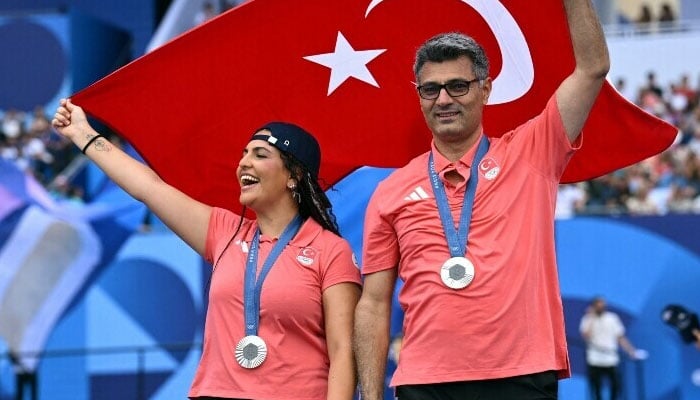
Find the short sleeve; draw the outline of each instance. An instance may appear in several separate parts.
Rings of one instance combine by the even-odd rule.
[[[212,265],[224,250],[229,241],[233,239],[234,230],[237,228],[240,222],[240,216],[228,210],[220,208],[213,208],[210,217],[205,246],[204,259]],[[247,229],[241,229],[241,232],[245,232]]]
[[[322,274],[322,278],[321,289],[324,290],[331,286],[341,283],[355,283],[361,286],[361,277],[359,267],[357,264],[356,258],[349,243],[345,239],[340,239],[334,245],[329,248],[328,256],[325,260],[326,264]]]
[[[388,215],[382,213],[381,200],[384,198],[383,181],[378,187],[369,202],[365,217],[363,237],[362,268],[362,274],[367,274],[389,269],[398,265],[400,258],[398,238]]]

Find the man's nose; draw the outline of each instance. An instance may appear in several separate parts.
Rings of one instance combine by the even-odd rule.
[[[436,99],[436,104],[449,104],[453,102],[454,100],[452,96],[450,96],[445,87],[442,87]]]

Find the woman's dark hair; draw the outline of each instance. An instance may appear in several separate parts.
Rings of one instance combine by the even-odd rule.
[[[306,167],[286,152],[280,151],[281,156],[285,167],[289,170],[297,181],[296,188],[292,191],[298,194],[299,212],[303,219],[311,217],[325,229],[330,231],[340,236],[339,229],[336,218],[332,211],[332,204],[321,187],[317,179],[313,178],[311,174]]]

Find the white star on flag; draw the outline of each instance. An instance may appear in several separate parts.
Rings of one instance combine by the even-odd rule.
[[[379,86],[367,67],[367,64],[387,49],[382,49],[355,51],[340,31],[338,34],[334,52],[303,57],[307,60],[322,65],[331,69],[331,73],[327,95],[329,95],[350,77],[353,77],[379,88]]]

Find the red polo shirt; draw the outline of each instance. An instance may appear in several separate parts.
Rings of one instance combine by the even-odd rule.
[[[363,275],[398,267],[398,274],[405,282],[398,299],[405,313],[403,345],[392,385],[419,384],[500,378],[557,369],[561,378],[570,375],[554,244],[554,212],[559,179],[575,149],[568,140],[553,96],[541,115],[499,138],[491,138],[489,150],[479,165],[479,178],[468,237],[467,256],[475,265],[475,275],[471,285],[461,290],[450,289],[441,282],[440,268],[450,257],[428,174],[428,153],[419,156],[381,182],[373,195],[367,210],[363,248]],[[468,179],[476,145],[456,163],[450,163],[432,145],[436,169],[445,183],[448,200],[455,223],[459,221],[466,183],[455,186],[444,180],[445,171],[455,170]]]
[[[223,252],[212,277],[202,357],[189,393],[189,397],[206,396],[233,398],[326,400],[329,364],[325,336],[322,296],[324,290],[333,285],[345,282],[361,283],[360,274],[350,246],[347,241],[326,230],[311,218],[306,220],[297,234],[284,249],[265,279],[261,295],[259,331],[257,335],[265,340],[268,350],[267,359],[256,369],[244,369],[236,362],[234,349],[239,340],[245,336],[243,302],[244,274],[247,254],[257,225],[255,221],[245,220],[237,236],[231,241],[240,217],[226,210],[214,208],[211,215],[205,253],[208,262],[214,263]],[[277,240],[261,235],[258,263],[260,269]]]

